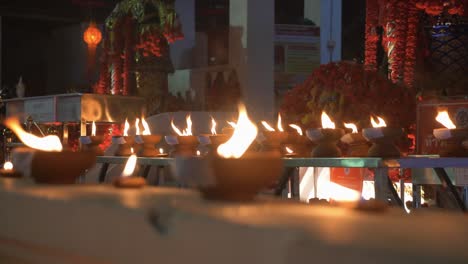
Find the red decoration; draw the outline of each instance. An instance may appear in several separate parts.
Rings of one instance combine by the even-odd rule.
[[[466,1],[462,0],[418,0],[415,4],[418,9],[422,9],[428,14],[434,16],[440,15],[446,10],[448,14],[455,15],[460,15],[460,16],[464,15],[464,5],[466,5]]]
[[[376,29],[378,25],[378,18],[379,13],[377,0],[366,0],[366,14],[365,37],[365,61],[364,63],[367,70],[377,70],[377,48],[379,40],[379,37],[377,33]]]
[[[88,45],[88,47],[95,47],[100,43],[102,39],[102,35],[100,30],[97,28],[95,23],[93,22],[91,22],[87,29],[85,31],[83,35],[84,42],[85,41]]]
[[[409,0],[408,7],[407,27],[406,42],[405,56],[404,67],[403,74],[404,72],[403,80],[404,84],[409,88],[414,89],[414,77],[416,61],[417,38],[418,32],[419,14],[418,10],[416,6],[416,0]]]

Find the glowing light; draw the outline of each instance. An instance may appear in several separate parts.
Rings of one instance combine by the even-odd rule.
[[[136,166],[137,158],[138,157],[134,154],[132,154],[127,161],[121,176],[124,177],[128,177],[132,175]],[[133,148],[132,151],[133,153]]]
[[[214,118],[212,116],[211,118],[211,124],[212,122],[211,131],[212,135],[216,135],[217,134],[216,130],[216,126],[217,124]]]
[[[284,130],[282,126],[282,121],[281,116],[278,112],[278,120],[277,127],[280,132],[283,132]]]
[[[335,129],[335,123],[333,122],[332,121],[328,115],[323,111],[321,117],[322,128],[327,129],[325,128],[331,129]]]
[[[275,129],[270,126],[266,121],[261,121],[262,125],[264,126],[266,130],[271,131],[275,131]]]
[[[339,202],[354,202],[359,200],[361,196],[359,192],[345,187],[330,181],[330,175],[329,170],[325,171],[324,169],[317,179],[318,193],[319,198],[324,199],[331,200]]]
[[[159,153],[162,154],[164,153],[164,149],[163,148],[159,148]]]
[[[144,129],[142,133],[142,135],[151,135],[151,132],[148,124],[144,118],[142,118],[141,121]]]
[[[13,165],[10,161],[6,161],[8,162],[5,162],[3,166],[4,170],[11,170],[13,169]]]
[[[125,121],[123,136],[128,136],[128,131],[130,127],[130,126],[127,119]]]
[[[370,118],[372,126],[373,127],[375,128],[380,127],[385,127],[387,126],[385,121],[382,118],[377,116],[378,122],[376,122],[374,118],[371,116]]]
[[[451,129],[455,129],[456,127],[456,126],[450,118],[450,117],[447,111],[439,111],[437,117],[436,116],[436,121],[437,121],[446,127],[446,128]]]
[[[12,130],[25,145],[34,149],[46,151],[62,151],[63,147],[58,136],[54,135],[51,135],[43,137],[38,137],[25,131],[20,124],[19,120],[15,118],[9,118],[5,120],[5,125]]]
[[[182,131],[174,125],[173,120],[171,121],[171,125],[173,129],[176,133],[177,135],[182,136],[192,136],[192,125],[191,116],[189,115],[187,115],[186,119],[187,127],[186,129]]]
[[[302,136],[303,135],[303,131],[302,131],[301,127],[298,127],[300,126],[294,124],[290,124],[289,126],[296,130],[298,134]]]
[[[196,152],[197,157],[198,156],[202,155],[201,154],[201,153],[198,149]]]
[[[347,128],[352,129],[352,133],[358,133],[358,130],[356,125],[352,123],[344,123],[344,126]]]
[[[92,123],[92,129],[91,136],[96,136],[96,126],[94,120]]]
[[[232,136],[228,141],[218,147],[217,151],[220,156],[227,158],[240,158],[247,150],[252,143],[257,137],[258,130],[254,123],[251,122],[247,114],[246,107],[240,103],[239,108],[239,117]]]
[[[285,147],[286,150],[288,154],[292,154],[293,152],[293,150],[288,147]]]
[[[138,118],[137,117],[135,123],[136,135],[140,135],[140,126],[139,128],[140,119]]]
[[[236,127],[236,123],[232,121],[227,121],[227,122],[231,127],[235,128]]]

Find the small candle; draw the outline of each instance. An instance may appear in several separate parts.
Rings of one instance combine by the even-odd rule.
[[[19,172],[13,169],[13,164],[9,161],[8,161],[4,163],[3,169],[0,169],[0,177],[11,178],[18,178],[22,177],[22,174]]]
[[[127,162],[123,171],[120,177],[116,178],[113,183],[115,187],[120,188],[140,188],[146,185],[146,181],[143,177],[137,176],[132,176],[133,173],[136,166],[137,158],[135,154],[132,154],[127,161]]]

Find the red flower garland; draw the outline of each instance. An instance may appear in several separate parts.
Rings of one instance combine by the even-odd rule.
[[[399,0],[396,4],[395,24],[395,45],[393,54],[392,76],[392,80],[399,83],[403,80],[404,70],[404,65],[406,45],[407,25],[407,20],[408,0]]]
[[[94,85],[94,93],[103,94],[109,93],[108,92],[108,91],[110,84],[109,66],[108,61],[108,57],[109,41],[108,39],[104,39],[102,52],[100,60],[100,72],[99,79],[96,85]]]
[[[111,37],[112,49],[112,88],[111,93],[117,95],[121,94],[122,88],[122,78],[123,72],[122,57],[121,59],[123,48],[123,41],[124,41],[122,29],[122,19],[119,19],[115,24],[113,29],[111,33],[113,37],[112,39]]]
[[[404,73],[403,80],[405,85],[409,88],[414,89],[414,78],[416,59],[417,39],[419,18],[419,14],[418,10],[416,6],[416,0],[409,0],[407,24],[406,46],[405,55],[406,59],[404,65]]]
[[[128,16],[124,19],[123,32],[125,36],[124,45],[123,73],[123,86],[122,95],[129,95],[130,91],[133,90],[133,85],[131,73],[133,69],[134,65],[134,29],[133,31],[134,26],[134,22],[132,17]]]
[[[446,10],[449,14],[454,15],[458,15],[462,16],[464,13],[464,4],[462,0],[418,0],[415,4],[418,9],[422,9],[423,10],[428,14],[434,16],[440,15],[441,14]]]
[[[377,0],[366,0],[366,14],[365,37],[365,62],[364,62],[366,70],[377,70],[377,46],[379,39],[379,37],[376,31],[376,28],[378,25],[379,6],[378,5]]]

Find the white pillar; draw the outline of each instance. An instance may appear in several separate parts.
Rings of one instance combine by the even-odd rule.
[[[230,0],[230,41],[229,45],[230,53],[230,64],[236,69],[242,89],[242,93],[250,114],[254,119],[269,119],[273,118],[275,109],[274,80],[274,1],[270,0]]]
[[[321,50],[321,62],[322,64],[341,60],[341,54],[342,36],[341,32],[342,14],[342,0],[321,0],[320,6],[321,10],[320,28]]]
[[[175,69],[187,69],[193,67],[193,61],[192,50],[195,46],[196,42],[195,31],[195,1],[179,0],[175,0],[175,9],[179,16],[180,21],[182,25],[182,30],[184,35],[184,39],[177,41],[170,45],[171,53],[171,58]]]

